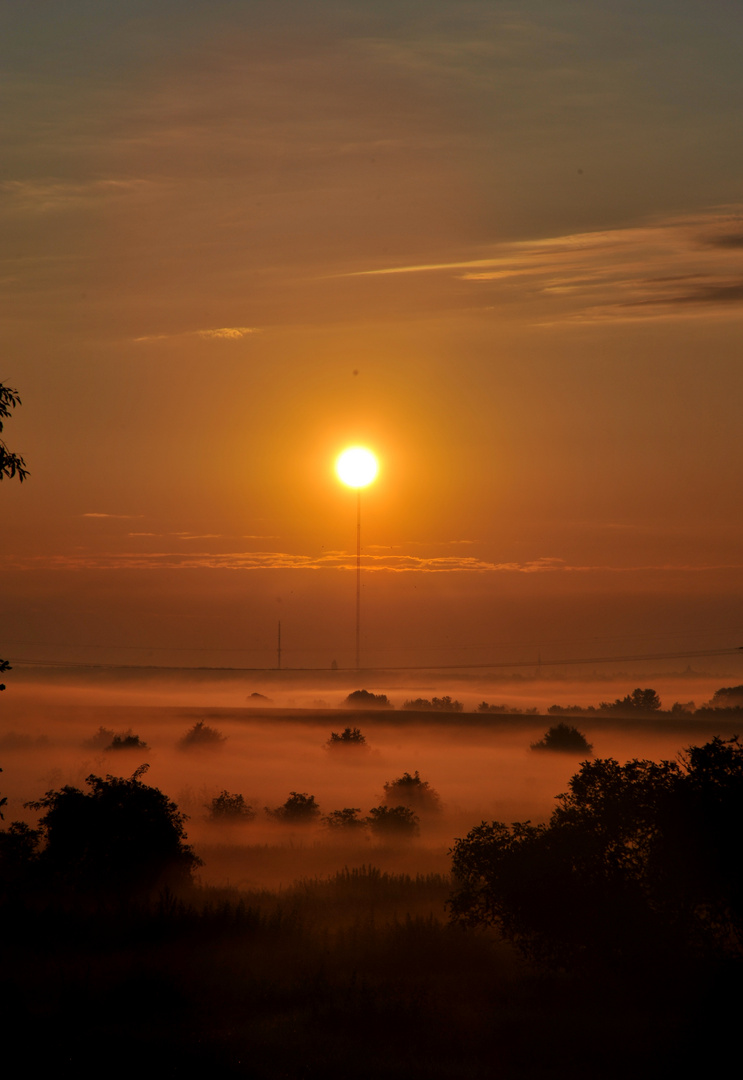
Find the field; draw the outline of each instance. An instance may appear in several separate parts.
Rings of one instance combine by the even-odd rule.
[[[36,818],[23,802],[66,784],[82,786],[88,773],[126,775],[148,762],[146,782],[166,792],[188,816],[188,840],[203,861],[196,887],[184,896],[166,895],[152,906],[60,915],[52,905],[6,910],[5,1012],[13,1038],[29,1044],[43,1030],[46,1064],[87,1076],[113,1053],[110,1071],[146,1068],[145,1076],[179,1076],[187,1066],[204,1065],[222,1075],[254,1078],[359,1076],[510,1077],[660,1075],[677,1062],[711,1054],[699,1027],[711,1018],[724,1029],[727,985],[669,985],[660,971],[656,984],[588,986],[576,978],[531,967],[491,932],[466,932],[449,924],[446,908],[452,842],[482,820],[545,820],[580,761],[580,755],[536,754],[528,748],[552,722],[546,715],[418,715],[409,713],[131,703],[121,705],[26,690],[5,697],[0,735],[5,821]],[[383,800],[385,783],[415,769],[440,794],[441,812],[422,815],[420,837],[391,844],[368,831],[279,824],[263,811],[281,805],[292,791],[314,795],[322,813],[353,806],[365,815]],[[621,721],[592,718],[581,724],[597,756],[673,758],[687,745],[734,732],[689,720]],[[257,815],[244,823],[221,825],[208,820],[210,801],[222,791],[241,794]],[[100,729],[138,735],[149,749],[108,751],[88,745]],[[325,746],[331,732],[358,725],[367,737],[368,750],[335,752]],[[199,720],[220,732],[225,741],[211,748],[183,750],[178,742]]]

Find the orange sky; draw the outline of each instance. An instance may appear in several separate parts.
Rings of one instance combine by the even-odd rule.
[[[349,442],[365,442],[380,455],[380,477],[363,497],[365,655],[369,662],[459,660],[465,645],[484,659],[556,649],[597,654],[736,646],[743,642],[741,533],[743,245],[740,6],[673,0],[644,4],[447,2],[113,2],[7,2],[0,17],[4,105],[1,180],[3,380],[24,399],[3,434],[32,470],[27,484],[2,484],[0,543],[7,581],[0,656],[94,660],[202,663],[272,663],[277,619],[282,618],[287,664],[352,661],[356,498],[333,477],[334,456]]]

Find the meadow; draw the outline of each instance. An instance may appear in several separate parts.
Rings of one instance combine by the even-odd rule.
[[[5,904],[4,1011],[13,1040],[30,1042],[42,1031],[40,1061],[85,1076],[108,1054],[112,1073],[145,1068],[145,1075],[174,1076],[200,1064],[224,1075],[256,1078],[360,1076],[508,1077],[662,1075],[678,1062],[709,1055],[708,1024],[724,1029],[732,998],[724,972],[702,986],[690,975],[671,984],[663,972],[628,987],[625,979],[594,986],[581,978],[532,966],[492,931],[466,931],[449,923],[450,847],[483,819],[545,821],[578,765],[581,755],[533,753],[530,748],[552,722],[544,715],[427,715],[265,705],[232,707],[132,701],[123,705],[25,688],[4,697],[0,738],[5,823],[37,817],[24,803],[67,784],[82,787],[88,774],[127,776],[148,762],[146,782],[166,792],[187,815],[187,839],[203,862],[192,889],[145,903],[81,912],[37,900],[33,905]],[[392,843],[364,830],[278,823],[263,811],[281,805],[291,791],[313,794],[323,814],[349,806],[367,812],[383,800],[385,784],[414,769],[440,794],[441,812],[421,815],[420,836]],[[709,721],[663,717],[634,722],[596,717],[581,723],[598,757],[672,759],[686,746],[733,733]],[[211,801],[223,791],[241,794],[256,813],[254,819],[227,825],[208,819]],[[137,734],[148,749],[105,751],[91,744],[100,730]],[[330,734],[349,725],[363,729],[369,749],[337,752],[326,747]],[[217,729],[225,740],[211,747],[185,750],[179,741],[199,721]]]

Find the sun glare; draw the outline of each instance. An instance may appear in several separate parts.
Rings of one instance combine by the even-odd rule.
[[[375,479],[378,471],[378,463],[374,454],[369,450],[363,447],[356,446],[344,450],[336,460],[336,472],[339,479],[345,484],[353,488],[365,487]]]

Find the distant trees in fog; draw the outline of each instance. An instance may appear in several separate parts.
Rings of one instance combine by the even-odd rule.
[[[612,703],[601,702],[598,709],[603,712],[653,713],[661,709],[661,699],[654,689],[650,688],[643,689],[637,688],[621,699],[617,699]]]
[[[713,708],[743,707],[743,685],[727,687],[720,688],[714,692],[713,696],[708,705]]]
[[[346,727],[341,733],[331,732],[330,738],[325,745],[329,748],[334,749],[342,749],[346,748],[357,749],[361,748],[368,749],[367,741],[359,728],[353,727]]]
[[[428,781],[421,780],[417,769],[414,774],[405,771],[401,777],[384,784],[384,800],[388,806],[401,804],[417,811],[425,813],[437,812],[441,810],[441,804],[439,795],[431,786]]]
[[[383,804],[371,809],[366,822],[377,836],[389,839],[418,836],[419,832],[419,816],[408,806],[402,805],[392,806]]]
[[[104,750],[109,746],[115,735],[114,731],[99,725],[98,731],[89,739],[85,742],[85,746],[90,749],[95,749]]]
[[[365,821],[358,816],[361,812],[360,808],[354,808],[346,807],[346,808],[335,810],[321,819],[323,824],[332,830],[349,829],[356,829],[364,827]]]
[[[417,711],[434,711],[456,713],[462,712],[464,708],[463,703],[453,699],[449,696],[445,696],[440,698],[436,697],[429,699],[418,698],[407,700],[403,703],[403,709]]]
[[[548,715],[567,716],[593,715],[597,714],[624,716],[652,716],[661,712],[661,699],[655,690],[651,688],[637,688],[623,698],[618,698],[613,702],[601,702],[598,706],[560,705],[554,704],[547,709]],[[687,711],[685,706],[675,707],[673,711]]]
[[[181,739],[178,744],[181,749],[198,749],[215,748],[223,744],[227,739],[218,730],[208,725],[203,721],[197,721]]]
[[[218,796],[214,797],[206,807],[209,812],[209,820],[213,822],[228,823],[250,822],[257,816],[251,805],[246,804],[242,794],[231,794],[224,789]]]
[[[130,728],[127,732],[114,735],[109,745],[104,748],[108,751],[127,750],[146,750],[150,748],[139,736],[132,733]]]
[[[145,750],[150,748],[138,735],[134,735],[130,728],[125,732],[117,734],[101,725],[98,730],[85,744],[87,748],[107,751],[130,750]]]
[[[531,750],[539,751],[576,752],[590,754],[593,748],[581,731],[575,727],[562,723],[551,726],[540,741],[531,744]]]
[[[344,702],[345,706],[357,708],[391,708],[391,704],[385,694],[376,694],[363,689],[359,689],[348,694]]]
[[[485,713],[515,715],[534,715],[538,713],[537,707],[531,707],[523,709],[518,707],[501,704],[493,704],[483,701],[477,707],[476,712],[481,713]]]
[[[407,838],[419,835],[420,818],[410,807],[402,805],[392,806],[382,804],[369,810],[369,814],[365,819],[360,817],[360,808],[345,808],[333,811],[322,819],[322,823],[332,831],[338,833],[352,830],[355,834],[368,827],[378,838],[389,840]]]
[[[274,809],[264,808],[267,815],[275,821],[288,824],[309,824],[315,821],[320,817],[321,811],[315,800],[314,795],[292,791],[284,804]]]

